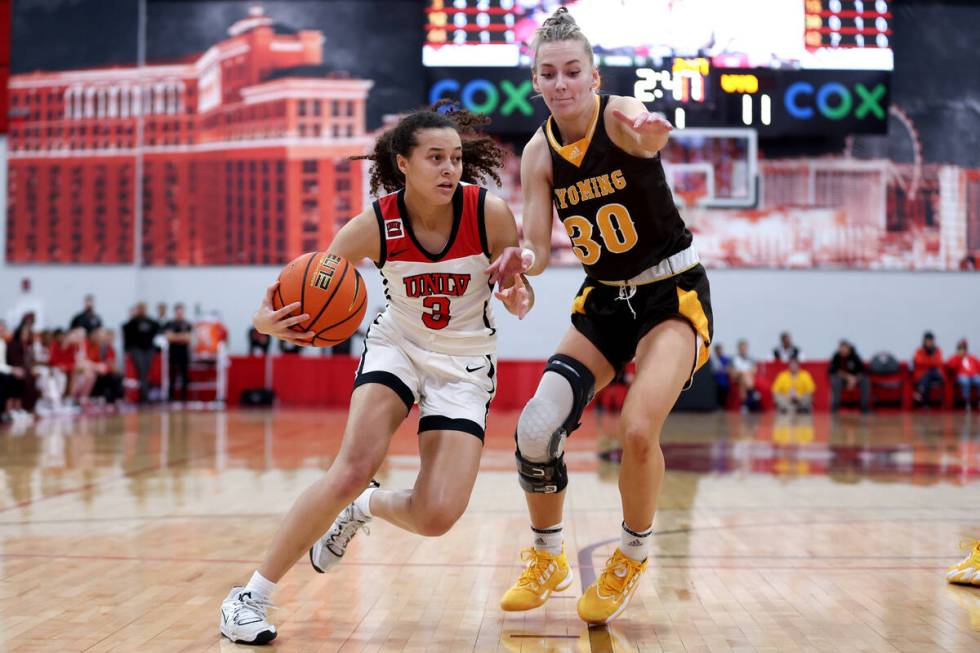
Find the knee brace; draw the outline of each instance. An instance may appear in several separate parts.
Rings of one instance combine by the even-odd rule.
[[[515,435],[517,446],[516,455],[521,486],[528,492],[553,493],[562,491],[567,486],[567,473],[563,459],[564,439],[579,426],[581,416],[594,394],[594,376],[582,363],[564,354],[550,357],[537,392],[522,412]],[[557,376],[548,377],[549,372]]]

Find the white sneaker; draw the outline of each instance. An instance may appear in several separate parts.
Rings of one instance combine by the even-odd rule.
[[[243,587],[234,587],[221,605],[219,627],[221,634],[236,643],[257,644],[265,644],[275,639],[277,635],[276,628],[267,622],[266,611],[272,605],[267,601],[253,599],[251,591],[245,591]]]
[[[324,535],[310,548],[309,553],[311,565],[319,573],[325,573],[338,564],[341,560],[352,538],[362,528],[367,532],[366,524],[371,521],[371,517],[367,516],[353,502],[344,509]],[[372,479],[368,487],[379,488],[381,484]]]

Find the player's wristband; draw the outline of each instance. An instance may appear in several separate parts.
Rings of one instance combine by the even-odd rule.
[[[525,247],[521,251],[521,260],[525,270],[530,269],[534,265],[536,258],[535,254],[533,250]]]

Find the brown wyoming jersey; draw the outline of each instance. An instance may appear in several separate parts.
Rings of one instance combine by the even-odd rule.
[[[553,201],[560,219],[569,235],[573,249],[589,276],[597,280],[618,281],[629,279],[691,245],[692,238],[678,212],[665,177],[659,154],[653,158],[639,158],[626,153],[611,141],[605,128],[603,116],[609,97],[597,97],[598,111],[587,135],[578,142],[563,145],[561,135],[551,117],[541,126],[549,143],[553,172]]]

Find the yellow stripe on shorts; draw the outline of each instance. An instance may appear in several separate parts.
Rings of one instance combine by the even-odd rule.
[[[677,286],[679,313],[689,321],[701,337],[702,341],[701,349],[697,354],[698,358],[694,369],[698,369],[707,362],[710,356],[710,335],[707,316],[704,311],[696,290],[686,291]]]
[[[585,305],[586,300],[589,294],[594,288],[593,286],[586,286],[580,294],[573,300],[572,309],[572,313],[586,314]]]

